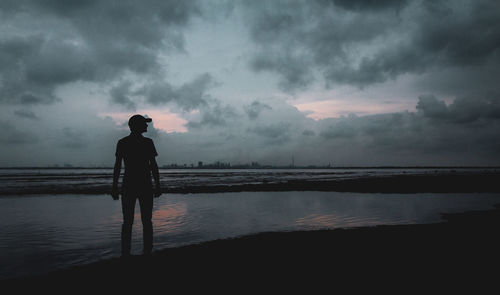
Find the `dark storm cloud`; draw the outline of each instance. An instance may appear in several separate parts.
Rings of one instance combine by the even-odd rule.
[[[210,103],[200,108],[200,112],[201,118],[199,121],[191,121],[187,123],[187,127],[191,128],[198,129],[205,127],[217,127],[226,126],[228,123],[228,121],[237,118],[237,113],[233,106],[228,105],[224,105],[219,101],[215,100]]]
[[[257,126],[246,130],[249,132],[254,133],[263,138],[266,144],[281,144],[286,142],[290,140],[291,132],[291,124],[288,122],[279,122],[277,123]]]
[[[433,95],[426,95],[424,96],[420,96],[416,108],[422,113],[424,117],[435,119],[437,121],[451,121],[457,123],[471,123],[493,119],[500,119],[500,99],[482,99],[467,97],[456,98],[451,104],[447,106],[444,101],[439,100]]]
[[[19,117],[28,119],[33,120],[40,120],[40,119],[33,111],[25,110],[16,110],[15,109],[14,114]]]
[[[259,115],[262,111],[267,110],[272,110],[272,108],[268,105],[264,103],[262,103],[257,100],[255,100],[249,105],[244,106],[244,110],[247,114],[248,116],[251,120],[255,120]]]
[[[132,82],[131,82],[127,80],[121,82],[117,85],[110,89],[109,93],[111,98],[111,102],[125,106],[127,109],[134,110],[136,109],[136,103],[130,98]]]
[[[493,0],[468,1],[319,1],[259,1],[245,2],[248,22],[252,39],[257,46],[251,65],[254,70],[275,72],[281,76],[281,86],[287,90],[291,90],[307,87],[319,75],[323,77],[326,85],[345,84],[362,87],[396,78],[404,74],[419,74],[438,69],[449,69],[465,73],[462,78],[473,77],[482,72],[488,64],[500,65],[500,2]],[[493,83],[481,87],[497,88]],[[448,77],[439,77],[441,81],[446,81]],[[478,85],[469,86],[478,89]]]
[[[142,95],[146,97],[146,101],[154,105],[159,105],[174,102],[186,112],[207,104],[207,102],[210,98],[205,92],[212,87],[216,85],[216,83],[211,75],[207,73],[205,73],[198,76],[191,81],[176,87],[165,81],[159,81],[146,85],[136,92],[137,95]]]
[[[32,72],[34,68],[29,65],[32,63],[38,63],[37,58],[44,39],[40,36],[32,36],[28,37],[5,37],[0,39],[0,60],[2,67],[0,70],[0,101],[9,103],[34,104],[52,102],[56,99],[53,95],[53,85],[44,85],[37,82]]]
[[[448,109],[444,101],[440,101],[433,95],[424,95],[420,96],[417,104],[416,109],[422,112],[425,117],[434,118],[444,118],[448,116]]]
[[[160,50],[184,51],[184,42],[182,31],[192,16],[200,14],[196,1],[24,1],[5,1],[0,8],[1,23],[4,28],[0,43],[0,60],[2,67],[0,74],[2,81],[0,85],[0,101],[14,104],[27,104],[50,103],[57,99],[54,92],[56,87],[77,81],[108,82],[121,77],[124,73],[129,72],[141,75],[154,75],[160,72],[158,57]]]
[[[321,136],[327,139],[336,139],[345,138],[350,139],[357,135],[359,131],[357,127],[358,126],[353,126],[350,121],[345,121],[343,120],[330,126],[324,130],[321,131],[320,136]]]
[[[375,10],[392,9],[404,6],[407,0],[326,0],[323,2],[333,2],[336,6],[344,8],[344,9],[357,11],[362,10]]]
[[[351,116],[334,119],[326,119],[319,122],[319,135],[325,145],[331,145],[342,149],[346,148],[341,144],[347,144],[355,150],[360,148],[380,158],[380,163],[389,162],[401,156],[397,161],[410,161],[409,157],[413,157],[412,161],[417,162],[434,158],[438,161],[433,165],[455,165],[466,162],[475,163],[480,157],[483,165],[494,165],[487,159],[494,159],[500,150],[500,139],[495,135],[500,129],[499,102],[469,98],[458,98],[448,105],[432,95],[420,96],[417,106],[417,112],[406,112],[365,116]]]

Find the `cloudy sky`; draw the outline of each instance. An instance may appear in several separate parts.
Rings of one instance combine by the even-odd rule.
[[[287,165],[294,156],[296,165],[374,166],[385,165],[500,165],[500,2],[496,0],[445,1],[377,0],[244,1],[90,0],[1,0],[0,8],[0,166],[89,165],[113,165],[116,140],[129,134],[126,122],[136,112],[153,118],[153,124],[145,135],[153,139],[157,147],[159,165],[222,161],[234,164],[256,161],[262,164]]]

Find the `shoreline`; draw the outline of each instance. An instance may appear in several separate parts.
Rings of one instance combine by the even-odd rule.
[[[188,184],[180,186],[169,186],[168,181],[162,182],[162,193],[166,194],[173,193],[179,194],[200,193],[248,192],[271,191],[321,191],[344,192],[379,193],[455,193],[484,192],[495,193],[500,192],[500,172],[456,172],[429,174],[415,174],[407,173],[393,175],[334,178],[317,180],[300,179],[269,182],[265,179],[256,183],[230,183],[222,185],[212,184]],[[109,194],[111,189],[109,183],[99,184],[51,184],[39,186],[11,187],[0,187],[0,196],[43,194]]]
[[[273,287],[292,288],[295,283],[314,285],[323,282],[322,278],[333,280],[337,283],[351,281],[363,282],[372,281],[376,283],[398,280],[422,284],[433,283],[443,284],[448,281],[456,285],[461,283],[460,278],[466,279],[468,283],[475,282],[488,283],[490,278],[495,278],[500,260],[500,242],[497,238],[500,221],[500,203],[494,209],[450,214],[443,214],[443,222],[428,224],[394,225],[325,230],[284,232],[269,232],[155,251],[151,257],[146,258],[138,256],[128,260],[115,258],[34,277],[26,277],[1,281],[2,285],[18,288],[33,286],[51,289],[66,286],[85,286],[90,283],[94,286],[126,289],[141,284],[160,287],[164,281],[167,288],[183,289],[209,283],[211,287],[229,286],[238,288],[241,284],[259,288],[269,284]],[[186,281],[191,281],[191,285],[186,285]]]
[[[255,192],[262,191],[320,191],[343,192],[378,193],[457,193],[480,192],[489,192],[491,193],[500,192],[500,173],[486,173],[488,174],[430,175],[400,175],[377,177],[364,177],[348,179],[339,179],[322,181],[302,180],[293,180],[282,183],[271,183],[232,185],[210,186],[197,186],[174,188],[167,189],[163,193],[211,193],[251,191]]]

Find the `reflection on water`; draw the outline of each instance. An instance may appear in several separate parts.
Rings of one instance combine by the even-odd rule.
[[[217,239],[233,237],[259,232],[323,229],[347,227],[372,226],[382,224],[424,223],[440,221],[440,213],[486,209],[500,202],[500,194],[374,194],[323,192],[245,192],[241,193],[206,194],[177,194],[165,195],[155,200],[153,215],[155,250]],[[121,204],[105,195],[47,195],[43,196],[16,196],[0,198],[0,221],[2,232],[0,239],[0,278],[42,273],[70,265],[81,264],[118,256],[120,252]],[[137,203],[133,233],[132,253],[140,253],[142,249],[142,229],[139,207]]]
[[[328,214],[320,214],[314,213],[303,217],[296,220],[296,225],[301,229],[319,229],[341,227],[350,227],[369,226],[373,226],[381,223],[381,220],[377,218],[364,218],[363,220],[353,217],[349,217],[339,216]],[[394,222],[388,222],[390,224]]]
[[[187,207],[186,203],[179,203],[175,204],[166,204],[156,207],[153,213],[153,223],[156,229],[156,235],[170,234],[182,232],[184,229],[184,224],[187,217]]]

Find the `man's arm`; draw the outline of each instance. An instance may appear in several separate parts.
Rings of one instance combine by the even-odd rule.
[[[111,194],[114,200],[118,200],[119,198],[118,183],[121,170],[122,157],[118,156],[116,156],[115,165],[114,163],[113,179],[112,192]]]
[[[155,197],[159,197],[161,194],[161,189],[159,177],[159,171],[157,163],[154,157],[152,157],[150,161],[152,172],[153,177],[155,184],[155,190],[154,195]]]

